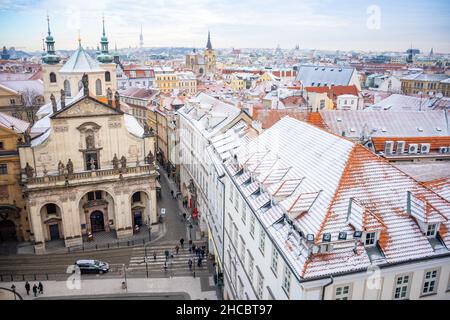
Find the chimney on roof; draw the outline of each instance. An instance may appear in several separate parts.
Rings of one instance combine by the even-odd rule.
[[[50,97],[52,108],[53,113],[56,113],[57,111],[57,106],[56,102],[55,97],[53,94],[53,92]]]

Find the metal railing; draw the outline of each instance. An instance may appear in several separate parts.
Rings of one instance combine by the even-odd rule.
[[[144,165],[140,165],[136,167],[127,167],[123,169],[110,169],[112,168],[105,169],[101,169],[89,171],[78,172],[67,175],[67,180],[76,180],[87,179],[98,176],[112,176],[121,174],[134,173],[138,173],[151,172],[156,170],[156,167],[153,165],[146,164]],[[24,179],[29,184],[41,184],[51,182],[63,182],[66,180],[66,174],[56,174],[54,175],[50,175],[39,177],[35,177]]]

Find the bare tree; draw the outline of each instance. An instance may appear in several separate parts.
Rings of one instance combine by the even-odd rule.
[[[33,89],[27,88],[20,92],[21,93],[23,107],[19,110],[18,111],[19,115],[22,120],[26,120],[32,124],[34,124],[35,120],[35,110],[38,105],[39,105],[39,101],[40,95]],[[26,114],[24,119],[22,113],[24,110]]]

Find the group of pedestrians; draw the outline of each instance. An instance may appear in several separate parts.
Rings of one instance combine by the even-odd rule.
[[[43,294],[43,286],[42,282],[37,283],[39,284],[34,284],[32,288],[33,293],[36,298],[37,296],[37,294]],[[27,293],[27,295],[30,295],[31,286],[29,282],[27,280],[25,284],[25,289]]]

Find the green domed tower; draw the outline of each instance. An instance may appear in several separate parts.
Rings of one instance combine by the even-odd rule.
[[[103,34],[101,38],[100,45],[101,43],[101,53],[102,54],[98,55],[97,60],[102,63],[109,63],[113,62],[113,56],[109,54],[108,45],[108,39],[106,36],[105,30],[105,26],[104,17],[103,18]]]
[[[54,46],[55,42],[50,30],[49,16],[47,14],[48,30],[48,35],[45,42],[47,47],[47,52],[42,58],[43,62],[47,64],[58,64],[60,61],[60,57],[56,55]]]

